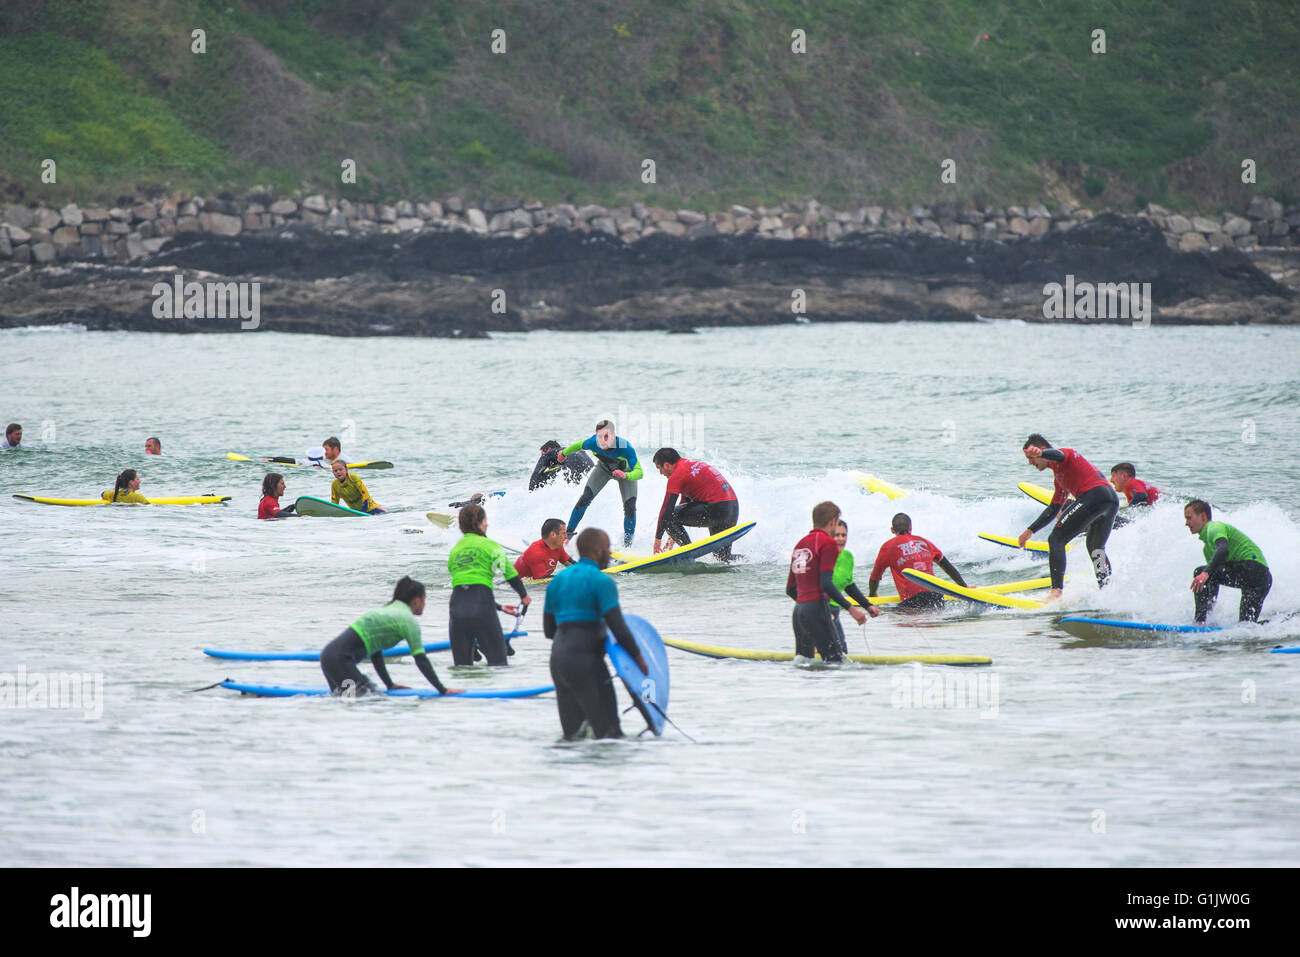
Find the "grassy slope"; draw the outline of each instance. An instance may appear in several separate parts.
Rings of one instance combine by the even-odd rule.
[[[1189,1],[1136,5],[1094,0],[917,3],[913,0],[559,0],[486,3],[426,0],[17,0],[0,10],[0,173],[11,195],[109,196],[168,184],[208,190],[311,187],[362,197],[448,194],[607,201],[639,197],[658,204],[710,206],[814,195],[832,201],[1036,198],[1060,180],[1094,203],[1240,204],[1240,160],[1258,161],[1261,190],[1292,198],[1300,166],[1300,8],[1289,0]],[[58,187],[39,185],[39,162],[49,156],[59,162]],[[337,173],[343,157],[358,161],[358,186],[341,186]],[[957,186],[939,185],[939,162],[951,156],[958,164]],[[640,183],[640,163],[647,156],[657,163],[658,185]],[[206,29],[208,53],[190,53],[190,29]],[[808,53],[790,53],[790,30],[807,31]],[[1090,53],[1091,30],[1107,31],[1108,53]],[[507,54],[489,52],[490,33],[506,30]]]

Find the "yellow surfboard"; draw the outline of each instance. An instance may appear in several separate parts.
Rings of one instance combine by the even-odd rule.
[[[892,500],[900,498],[907,494],[907,490],[901,488],[867,473],[857,472],[859,486],[869,493],[880,493]]]
[[[771,651],[759,651],[710,645],[688,641],[664,638],[664,644],[677,649],[712,658],[730,658],[746,660],[777,661],[793,661],[795,656],[793,652]],[[920,663],[954,665],[988,665],[992,663],[991,658],[985,656],[950,654],[923,654],[905,655],[846,655],[848,659],[858,664],[881,665],[900,664],[916,662]]]
[[[1051,579],[1047,577],[978,587],[982,590],[1000,594],[1014,593],[1051,588]],[[873,604],[891,604],[899,602],[901,596],[895,595],[877,596],[871,599]],[[945,600],[955,601],[960,599],[952,595],[944,595]],[[850,603],[856,605],[856,601],[846,595]]]
[[[283,461],[277,461],[269,459],[258,460],[236,453],[231,452],[226,454],[226,458],[233,461],[250,462],[260,462],[268,466],[305,467],[313,466],[311,462]],[[383,460],[355,462],[346,462],[349,470],[365,468],[375,470],[393,469],[393,463]],[[315,466],[327,472],[327,468],[323,466]]]
[[[1021,548],[1016,537],[986,533],[982,533],[977,536],[983,540],[1013,548]],[[1049,546],[1047,542],[1030,540],[1023,546],[1024,550],[1045,553],[1049,551]],[[1067,544],[1064,550],[1069,551],[1072,546]]]
[[[662,567],[681,562],[689,562],[707,556],[745,535],[755,527],[756,522],[747,522],[683,546],[668,550],[656,555],[637,557],[616,553],[627,558],[621,564],[603,569],[608,574],[618,574],[634,571],[643,571],[656,566]],[[524,579],[527,584],[546,584],[552,579],[548,577],[543,579]]]
[[[13,494],[18,499],[47,505],[76,506],[138,505],[144,503],[120,502],[113,503],[102,498],[92,499],[70,499],[36,496],[25,494]],[[228,502],[232,496],[209,495],[187,496],[171,496],[157,497],[146,495],[149,505],[179,505],[212,504]]]
[[[1053,495],[1053,489],[1048,488],[1028,482],[1020,482],[1017,487],[1025,494],[1044,505],[1050,505]]]
[[[902,573],[905,577],[928,590],[983,604],[1009,608],[1028,609],[1038,609],[1045,606],[1046,602],[1000,594],[990,590],[975,588],[966,588],[914,569],[904,569]]]

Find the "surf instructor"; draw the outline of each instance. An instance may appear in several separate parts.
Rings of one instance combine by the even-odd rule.
[[[1111,575],[1111,566],[1105,551],[1105,545],[1112,529],[1119,506],[1117,494],[1103,475],[1077,451],[1068,448],[1054,449],[1041,434],[1035,433],[1028,437],[1022,448],[1025,458],[1039,471],[1050,469],[1054,476],[1054,492],[1051,501],[1033,523],[1020,534],[1017,541],[1021,547],[1038,531],[1060,515],[1060,519],[1048,538],[1051,585],[1047,600],[1059,599],[1062,594],[1066,563],[1065,547],[1073,538],[1086,531],[1086,546],[1092,560],[1099,587],[1105,587]],[[1077,501],[1063,516],[1062,510],[1072,494]]]
[[[488,522],[485,510],[478,504],[468,504],[458,512],[458,524],[463,536],[451,550],[447,559],[453,591],[449,606],[449,636],[455,666],[472,665],[476,642],[489,666],[506,666],[508,651],[492,591],[495,573],[499,571],[521,599],[520,606],[525,609],[531,602],[519,572],[512,566],[503,546],[486,537]],[[515,606],[504,606],[500,609],[509,614],[516,614]]]
[[[556,453],[556,461],[563,465],[567,456],[582,450],[590,452],[595,456],[596,466],[592,469],[582,493],[571,514],[566,531],[571,538],[590,504],[611,478],[618,482],[624,510],[624,546],[630,545],[635,531],[636,511],[637,481],[643,477],[643,469],[632,446],[623,438],[616,436],[613,423],[604,419],[597,423],[595,434],[586,440],[573,444]]]
[[[1240,589],[1239,621],[1258,621],[1263,603],[1272,586],[1272,576],[1262,552],[1256,544],[1237,528],[1219,521],[1213,521],[1211,506],[1203,500],[1191,500],[1184,509],[1185,523],[1191,533],[1198,536],[1203,544],[1203,554],[1208,564],[1197,567],[1190,587],[1194,594],[1196,624],[1204,626],[1209,612],[1215,604],[1221,584]]]
[[[841,514],[838,506],[827,500],[817,505],[812,512],[813,529],[797,543],[792,554],[786,588],[787,595],[796,602],[792,618],[797,657],[812,658],[816,652],[826,663],[843,661],[843,652],[838,634],[831,619],[827,598],[846,609],[858,625],[864,624],[868,615],[862,608],[851,605],[834,584],[834,572],[839,553],[833,534]],[[880,613],[878,607],[868,604],[867,608],[874,618]]]
[[[736,492],[716,468],[702,462],[685,459],[673,448],[661,448],[654,454],[653,461],[658,472],[668,480],[655,531],[653,553],[658,555],[662,550],[661,542],[665,532],[679,545],[689,544],[691,540],[684,526],[707,527],[710,536],[738,525],[739,508]],[[719,560],[726,561],[733,559],[729,545],[718,551]],[[677,502],[679,495],[683,498],[681,505]]]
[[[631,655],[645,675],[650,671],[621,612],[616,585],[612,577],[603,572],[610,560],[610,539],[602,529],[588,528],[577,537],[578,562],[557,572],[547,589],[543,613],[544,634],[552,643],[550,666],[563,735],[569,741],[581,736],[584,722],[598,739],[623,737],[611,677],[604,662],[607,625],[621,647]]]

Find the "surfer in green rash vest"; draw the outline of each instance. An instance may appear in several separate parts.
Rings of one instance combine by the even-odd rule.
[[[1235,527],[1219,521],[1213,521],[1211,506],[1203,500],[1192,500],[1184,507],[1185,526],[1202,541],[1206,564],[1196,568],[1190,588],[1194,591],[1195,623],[1204,626],[1209,612],[1214,606],[1221,585],[1240,589],[1239,621],[1258,621],[1264,599],[1271,589],[1273,580],[1262,552],[1255,543]]]
[[[362,480],[349,472],[346,464],[342,460],[334,461],[332,468],[335,478],[331,485],[331,501],[337,505],[341,498],[352,510],[373,514],[385,513],[383,509],[374,501]]]
[[[602,419],[596,426],[595,434],[586,440],[572,444],[556,454],[556,462],[563,464],[567,456],[584,449],[594,455],[596,463],[571,514],[566,531],[571,538],[590,504],[611,478],[617,480],[624,507],[624,546],[631,545],[636,523],[637,481],[643,477],[643,469],[633,448],[625,439],[615,435],[613,422]]]
[[[832,536],[839,551],[834,568],[832,578],[835,587],[841,592],[854,600],[873,617],[879,616],[879,608],[872,604],[853,581],[854,569],[854,555],[846,548],[847,534],[847,523],[840,519]],[[847,640],[839,616],[841,608],[833,600],[828,598],[828,603],[834,625],[844,652],[848,652]]]
[[[497,614],[498,609],[492,593],[495,573],[499,572],[520,597],[519,607],[524,610],[531,602],[519,572],[514,568],[502,546],[486,537],[488,523],[485,510],[478,504],[463,506],[458,515],[458,525],[463,534],[447,557],[453,591],[449,605],[449,636],[454,663],[458,665],[472,665],[476,642],[490,666],[507,666],[508,649]],[[504,606],[500,609],[508,614],[516,614],[515,606]]]

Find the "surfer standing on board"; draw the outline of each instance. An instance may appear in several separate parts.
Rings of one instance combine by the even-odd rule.
[[[567,533],[571,538],[590,504],[611,478],[618,482],[624,510],[624,546],[630,545],[635,531],[636,511],[637,481],[643,477],[643,469],[632,446],[623,438],[616,436],[613,423],[602,419],[596,426],[595,434],[556,453],[556,461],[562,465],[568,456],[584,449],[595,456],[596,463],[572,512],[567,527]]]
[[[666,532],[677,545],[688,545],[691,540],[684,526],[707,527],[710,536],[738,525],[739,507],[735,491],[717,469],[702,462],[685,459],[673,448],[661,448],[654,454],[653,461],[658,472],[668,479],[654,538],[653,554],[662,552],[661,540]],[[731,545],[717,551],[718,558],[724,562],[732,560]],[[677,502],[679,494],[682,498],[681,505]]]
[[[944,595],[923,588],[901,574],[904,569],[911,568],[933,575],[933,567],[936,562],[958,586],[967,587],[961,575],[932,542],[912,533],[912,521],[906,513],[898,513],[892,518],[891,529],[894,536],[881,545],[869,581],[869,597],[876,597],[879,584],[886,567],[890,570],[900,599],[895,609],[904,612],[932,610],[943,606]]]
[[[1064,514],[1048,538],[1051,585],[1047,601],[1061,598],[1066,565],[1065,546],[1075,537],[1087,529],[1086,546],[1091,557],[1099,587],[1105,587],[1111,575],[1111,566],[1104,550],[1119,507],[1117,494],[1101,473],[1076,451],[1068,448],[1054,449],[1040,433],[1029,435],[1022,449],[1027,460],[1038,470],[1050,469],[1054,476],[1054,493],[1050,502],[1034,522],[1019,535],[1018,543],[1022,548],[1032,535],[1060,515],[1071,494],[1078,501]]]
[[[1221,585],[1240,589],[1239,621],[1258,621],[1264,599],[1271,589],[1272,577],[1262,552],[1255,543],[1234,526],[1212,520],[1212,511],[1209,504],[1201,500],[1191,500],[1184,509],[1185,525],[1203,542],[1203,552],[1208,564],[1196,568],[1191,586],[1194,594],[1196,624],[1204,626],[1209,612],[1214,606]]]
[[[814,507],[812,514],[813,529],[797,543],[792,554],[786,588],[787,595],[796,602],[792,620],[796,646],[795,653],[797,657],[812,658],[816,652],[825,662],[839,662],[844,658],[840,640],[831,618],[827,598],[847,610],[857,624],[865,624],[868,613],[851,605],[834,584],[834,572],[839,550],[832,536],[840,515],[840,507],[827,500]],[[873,617],[879,614],[879,609],[869,603],[866,607]]]
[[[544,633],[552,642],[550,667],[563,734],[566,739],[581,737],[584,722],[597,738],[622,738],[614,689],[604,661],[607,626],[621,647],[632,656],[643,673],[650,671],[621,613],[616,585],[612,577],[604,573],[610,559],[610,539],[601,529],[590,528],[579,534],[576,545],[580,561],[558,572],[547,587],[543,613]]]

